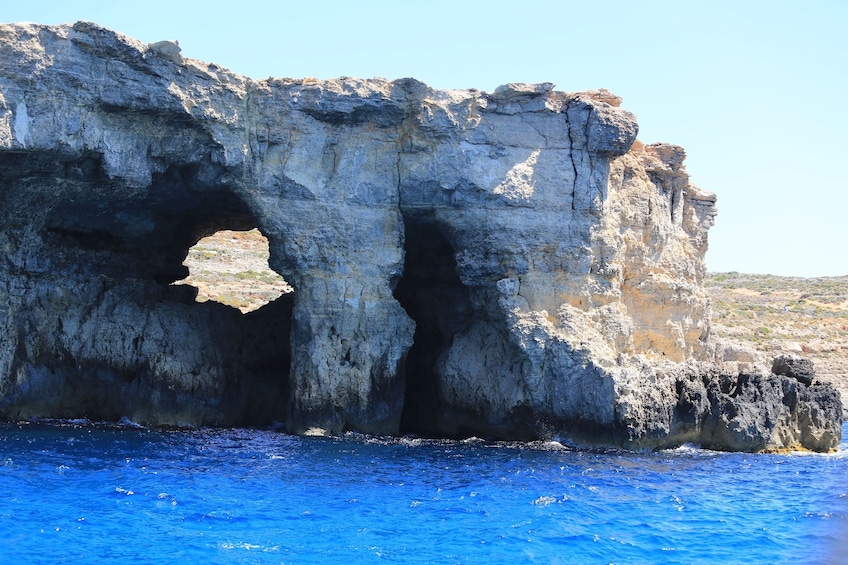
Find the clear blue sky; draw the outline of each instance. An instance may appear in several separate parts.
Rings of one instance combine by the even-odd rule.
[[[488,91],[505,82],[552,82],[566,92],[604,87],[625,98],[623,106],[639,116],[641,141],[681,144],[688,152],[687,167],[694,183],[718,194],[719,217],[710,235],[707,269],[800,276],[848,275],[848,157],[848,1],[618,1],[475,1],[449,0],[407,1],[256,0],[245,2],[23,0],[3,6],[0,20],[51,23],[91,20],[146,42],[178,38],[187,57],[214,62],[251,77],[415,77],[437,88],[477,88]]]

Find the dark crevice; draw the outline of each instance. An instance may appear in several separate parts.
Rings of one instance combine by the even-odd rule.
[[[361,105],[353,108],[349,111],[330,110],[315,108],[304,108],[302,112],[322,122],[337,126],[346,125],[359,125],[367,123],[372,123],[379,127],[395,127],[401,124],[405,116],[404,108],[393,106],[377,106]]]
[[[405,216],[405,260],[404,273],[393,294],[416,324],[414,342],[407,355],[404,371],[406,383],[400,432],[434,436],[443,435],[441,394],[437,372],[439,360],[447,352],[455,335],[468,330],[472,312],[469,290],[459,279],[456,270],[455,252],[442,226],[432,218]]]
[[[244,371],[241,378],[233,380],[233,388],[225,395],[225,399],[239,399],[233,407],[235,413],[233,419],[238,425],[262,427],[285,421],[288,408],[289,388],[289,370],[291,362],[290,345],[291,320],[293,305],[293,293],[287,293],[258,309],[243,316],[240,329],[242,346],[239,356],[244,364]]]
[[[572,166],[573,177],[571,195],[571,207],[572,211],[576,211],[577,186],[578,180],[578,172],[575,160],[575,144],[572,133],[572,126],[568,112],[569,108],[567,106],[563,113],[566,123],[566,129],[568,134],[569,146],[569,155]]]
[[[153,184],[146,191],[125,193],[117,189],[99,200],[84,197],[83,189],[51,204],[45,217],[43,239],[56,250],[55,260],[62,260],[68,270],[77,271],[85,264],[111,278],[128,278],[151,279],[160,284],[167,284],[183,278],[188,274],[182,263],[188,249],[200,239],[225,227],[236,230],[247,230],[256,226],[256,220],[245,202],[232,192],[231,187],[218,182],[213,165],[192,164],[170,166],[164,173],[153,174]],[[72,168],[99,174],[94,157],[89,156],[74,164],[65,163],[64,169]],[[99,182],[99,175],[90,182]]]

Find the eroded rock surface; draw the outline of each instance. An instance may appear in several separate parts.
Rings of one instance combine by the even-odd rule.
[[[690,183],[679,146],[638,143],[636,119],[609,92],[563,93],[548,84],[507,84],[492,92],[435,90],[413,79],[255,80],[184,57],[175,41],[143,44],[87,22],[70,26],[0,25],[0,351],[0,414],[6,418],[53,417],[129,418],[146,424],[265,425],[279,419],[294,433],[355,431],[509,438],[562,437],[577,444],[649,449],[694,442],[717,448],[755,451],[794,448],[829,450],[839,445],[841,406],[830,385],[783,376],[709,338],[710,301],[702,287],[707,236],[715,214],[715,197]],[[186,275],[182,262],[191,244],[218,230],[256,228],[269,238],[271,265],[295,291],[248,316],[216,303],[195,304],[189,288],[167,286]]]

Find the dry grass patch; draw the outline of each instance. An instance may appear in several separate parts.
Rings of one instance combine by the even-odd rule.
[[[834,383],[842,392],[843,398],[848,400],[848,276],[838,277],[800,278],[732,273],[709,273],[704,284],[713,297],[712,331],[717,336],[733,339],[770,355],[785,353],[803,354],[814,361],[819,377]]]

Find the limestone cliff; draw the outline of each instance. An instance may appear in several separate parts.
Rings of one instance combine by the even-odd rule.
[[[679,146],[637,143],[637,120],[607,91],[565,94],[549,84],[508,84],[492,92],[435,90],[413,79],[253,80],[182,56],[176,43],[143,44],[87,22],[70,26],[0,25],[0,369],[0,415],[7,418],[57,417],[129,418],[145,424],[264,425],[280,419],[292,433],[356,431],[526,438],[558,436],[578,444],[654,448],[692,442],[729,450],[832,449],[839,443],[841,406],[832,387],[738,362],[709,337],[710,302],[702,287],[707,235],[715,214],[715,197],[690,184]],[[296,289],[249,316],[221,305],[195,303],[189,288],[168,285],[186,275],[182,262],[191,244],[216,230],[256,228],[269,239],[271,264]]]

